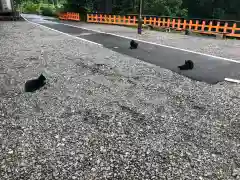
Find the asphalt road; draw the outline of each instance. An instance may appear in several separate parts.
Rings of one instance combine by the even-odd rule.
[[[101,44],[105,47],[117,52],[142,60],[173,71],[188,77],[195,80],[202,81],[213,84],[224,81],[224,78],[228,78],[239,79],[240,63],[233,62],[224,60],[220,58],[216,58],[183,51],[166,47],[155,45],[148,43],[139,42],[139,48],[135,50],[129,49],[129,45],[130,39],[128,39],[108,34],[82,29],[80,26],[79,28],[50,21],[42,19],[39,19],[39,16],[25,16],[29,21],[37,23],[56,30],[75,36],[91,41]],[[195,65],[194,69],[189,71],[180,71],[176,66],[183,64],[185,60],[187,60],[190,59],[194,61]]]

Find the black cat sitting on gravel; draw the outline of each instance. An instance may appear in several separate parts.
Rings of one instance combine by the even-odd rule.
[[[46,82],[46,78],[41,74],[37,79],[29,80],[25,83],[25,92],[33,92],[39,89],[45,85],[46,84],[45,80]]]

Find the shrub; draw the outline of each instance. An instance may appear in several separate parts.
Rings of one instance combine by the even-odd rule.
[[[29,1],[29,2],[24,3],[22,6],[22,10],[24,13],[28,13],[39,14],[39,4],[35,4],[35,3]]]
[[[50,7],[41,7],[41,14],[45,16],[56,16],[56,9],[54,7],[48,6]]]

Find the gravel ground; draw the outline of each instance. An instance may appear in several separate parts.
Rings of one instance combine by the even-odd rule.
[[[87,43],[25,22],[1,22],[0,27],[0,89],[0,174],[1,180],[33,180],[101,179],[179,179],[190,180],[221,179],[227,180],[240,179],[240,117],[239,113],[240,105],[240,85],[223,83],[215,85],[210,85],[200,82],[196,82],[165,69],[148,64],[135,59],[92,44]],[[43,71],[48,80],[47,85],[35,93],[24,93],[23,88],[25,80],[38,76]]]
[[[130,28],[121,26],[109,25],[98,24],[90,23],[89,24],[83,23],[70,22],[62,21],[64,23],[80,26],[94,30],[96,30],[111,33],[125,36],[161,44],[190,50],[199,52],[213,55],[238,60],[240,61],[240,40],[230,40],[232,39],[224,40],[216,39],[204,37],[194,36],[187,36],[177,33],[169,33],[153,31],[145,30],[142,35],[137,35],[137,29]]]

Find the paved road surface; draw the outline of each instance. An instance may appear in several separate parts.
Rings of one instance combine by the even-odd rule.
[[[214,84],[224,80],[224,78],[228,78],[239,79],[240,63],[233,62],[224,60],[220,58],[216,58],[198,54],[190,52],[183,51],[166,47],[155,45],[148,43],[139,42],[139,48],[136,50],[130,50],[129,45],[130,39],[128,39],[112,35],[84,29],[70,26],[71,25],[66,25],[56,22],[49,21],[39,16],[35,15],[24,15],[25,18],[32,22],[37,23],[56,30],[75,36],[91,41],[101,44],[105,47],[117,52],[142,60],[146,62],[154,64],[171,70],[195,80],[202,81],[212,84]],[[189,59],[193,60],[195,63],[195,68],[190,71],[182,71],[178,70],[177,66],[183,64],[185,60]]]

